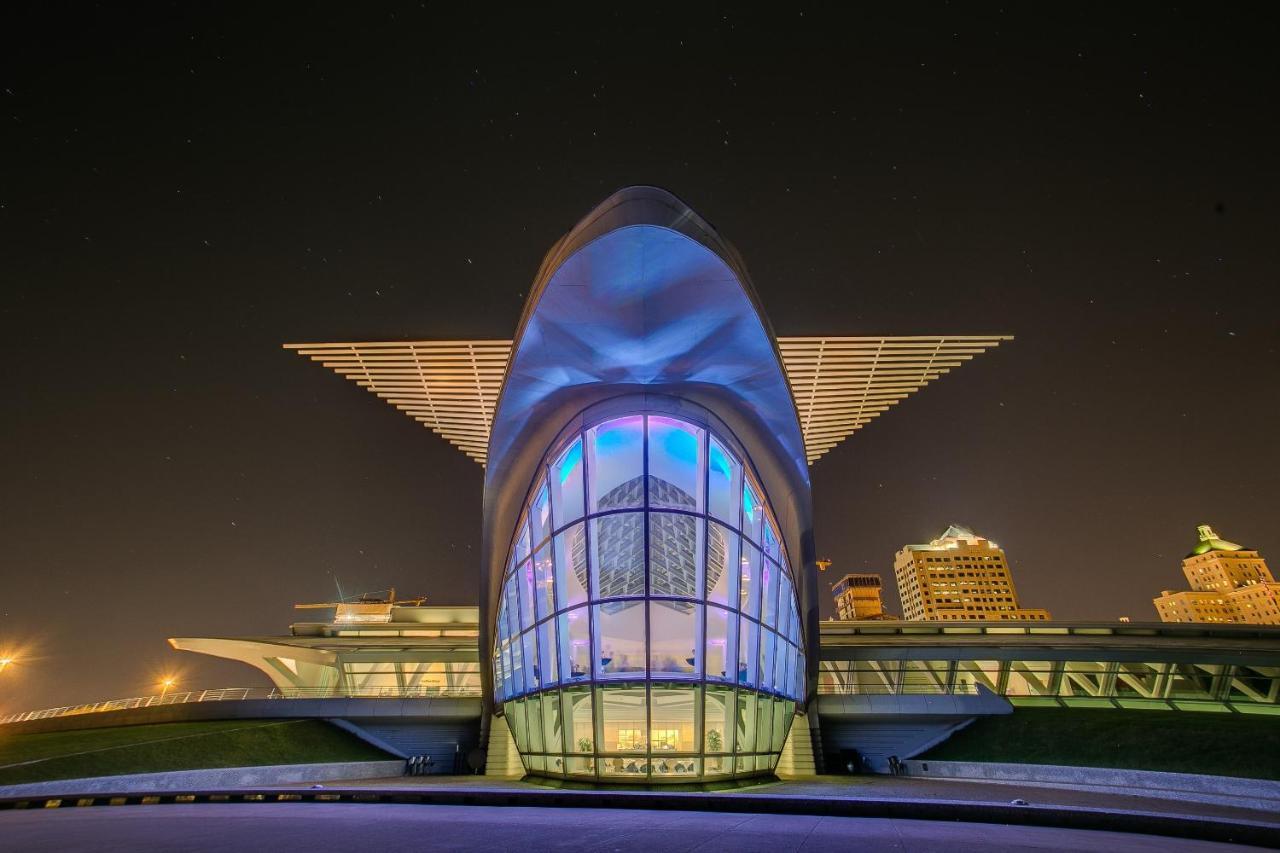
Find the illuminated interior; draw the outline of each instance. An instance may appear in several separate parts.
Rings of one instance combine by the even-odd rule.
[[[596,423],[561,440],[539,467],[508,555],[492,649],[495,691],[528,771],[553,775],[615,777],[656,780],[757,774],[773,770],[805,686],[805,662],[799,614],[789,563],[767,500],[735,443],[703,426],[665,415],[635,414]]]

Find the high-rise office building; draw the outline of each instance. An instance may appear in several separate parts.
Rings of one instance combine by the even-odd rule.
[[[1182,562],[1182,569],[1192,589],[1181,591],[1166,590],[1153,601],[1162,622],[1231,622],[1253,624],[1280,624],[1280,588],[1259,552],[1219,538],[1210,525],[1199,525],[1198,543]]]
[[[907,545],[895,555],[895,572],[905,620],[1016,620],[1045,621],[1051,618],[1048,610],[1021,608],[1005,554],[996,544],[961,526],[952,524],[941,536],[927,544]]]
[[[885,613],[881,595],[883,581],[878,573],[849,573],[832,585],[832,591],[839,619],[844,621],[859,620],[880,620],[897,618]]]

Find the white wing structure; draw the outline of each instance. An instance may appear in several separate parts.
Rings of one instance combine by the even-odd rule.
[[[490,429],[511,349],[511,340],[467,340],[463,341],[435,341],[285,344],[285,348],[318,362],[353,381],[438,434],[483,465],[486,459]]]
[[[937,378],[1012,337],[1005,335],[949,336],[883,336],[781,337],[777,340],[796,404],[810,464],[883,412]],[[435,432],[483,465],[486,460],[489,433],[513,343],[508,340],[455,340],[285,344],[285,348],[315,361],[356,383]]]
[[[778,337],[778,343],[796,404],[810,464],[873,419],[935,379],[1004,341],[1013,340],[1011,335],[980,336],[820,337]]]

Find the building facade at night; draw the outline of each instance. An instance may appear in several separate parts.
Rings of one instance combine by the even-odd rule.
[[[511,739],[527,772],[558,777],[621,782],[709,780],[762,775],[812,752],[808,709],[817,684],[817,601],[808,466],[866,423],[930,382],[1004,340],[1005,336],[776,338],[738,254],[709,224],[668,192],[635,186],[613,194],[553,246],[541,265],[513,339],[288,345],[366,388],[485,465],[479,635],[490,761]]]
[[[848,573],[832,585],[832,594],[835,602],[838,619],[843,621],[858,620],[875,620],[893,618],[885,613],[882,598],[882,579],[878,573]]]
[[[168,639],[173,648],[242,662],[262,672],[286,695],[301,697],[349,696],[354,697],[478,697],[481,692],[480,661],[477,650],[479,614],[477,608],[462,606],[407,606],[389,603],[345,605],[335,603],[333,620],[293,623],[287,636],[251,637],[188,637]]]
[[[895,556],[895,572],[905,620],[979,621],[985,620],[1044,621],[1051,618],[1047,610],[1020,607],[1016,590],[1004,551],[994,543],[959,525],[951,525],[941,536],[927,544],[905,546]]]
[[[1197,544],[1182,562],[1183,573],[1192,589],[1181,591],[1164,590],[1153,602],[1162,622],[1211,622],[1280,625],[1280,587],[1259,552],[1219,538],[1210,525],[1200,525]]]

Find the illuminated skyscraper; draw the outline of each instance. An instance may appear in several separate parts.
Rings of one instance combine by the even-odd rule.
[[[905,620],[1018,620],[1043,621],[1051,618],[1048,610],[1021,608],[1005,554],[996,544],[959,525],[951,525],[940,537],[926,544],[904,546],[895,556],[895,571]]]
[[[1219,538],[1210,526],[1201,524],[1198,528],[1198,543],[1182,562],[1183,571],[1192,589],[1188,591],[1165,590],[1153,601],[1162,622],[1230,622],[1254,624],[1280,624],[1280,588],[1259,552]]]

